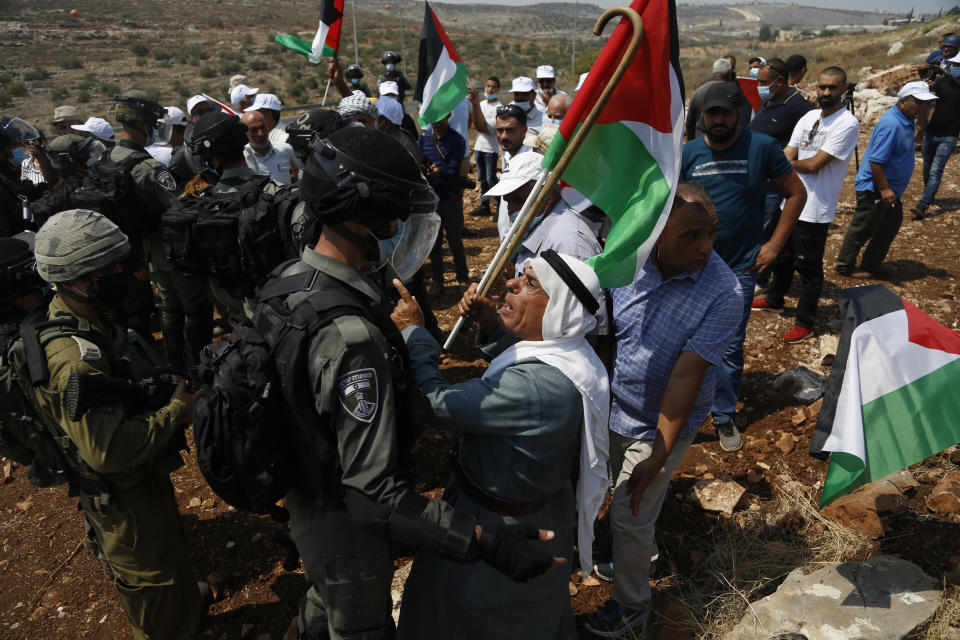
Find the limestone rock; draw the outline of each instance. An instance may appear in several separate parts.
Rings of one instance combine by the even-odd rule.
[[[775,445],[784,455],[791,453],[794,449],[798,440],[798,439],[793,433],[786,432],[781,435]],[[802,416],[802,409],[801,411],[801,415],[805,421],[805,416]]]
[[[938,483],[926,499],[926,506],[931,510],[941,514],[955,514],[960,513],[960,470],[952,470],[945,475]]]
[[[819,346],[820,364],[823,366],[831,366],[839,345],[839,340],[837,336],[826,334],[819,336]]]
[[[189,502],[188,506],[189,508],[193,508],[200,507],[201,505],[201,499],[198,497],[193,497]]]
[[[695,503],[705,510],[710,511],[716,511],[731,514],[744,494],[746,489],[737,483],[729,480],[702,480],[694,485],[692,494]]]
[[[901,52],[904,46],[902,41],[898,41],[893,43],[892,43],[887,52],[887,56],[892,56],[896,55]]]
[[[864,562],[829,566],[806,575],[799,569],[792,571],[775,593],[751,604],[751,609],[724,640],[750,640],[772,638],[780,634],[799,633],[809,640],[845,640],[855,638],[868,638],[872,640],[899,640],[932,616],[937,608],[940,594],[931,578],[914,564],[891,556],[879,555]]]
[[[909,472],[901,471],[868,484],[851,493],[837,499],[822,510],[822,515],[843,525],[856,530],[871,538],[879,538],[884,532],[881,516],[897,514],[907,509],[908,499],[902,492],[910,487],[911,481],[915,487],[915,482]],[[910,476],[909,482],[903,475]]]

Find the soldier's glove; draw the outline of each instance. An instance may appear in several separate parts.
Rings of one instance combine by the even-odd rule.
[[[498,527],[483,525],[480,536],[472,550],[477,557],[516,582],[525,582],[546,572],[552,564],[553,558],[550,554],[536,549],[528,540],[539,540],[539,529],[532,525],[522,524],[502,525]]]

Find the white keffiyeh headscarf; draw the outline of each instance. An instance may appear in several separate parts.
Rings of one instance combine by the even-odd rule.
[[[607,473],[610,394],[608,374],[603,364],[586,339],[586,335],[596,326],[596,316],[587,309],[564,280],[543,257],[524,260],[523,268],[532,267],[549,300],[543,315],[542,341],[521,341],[508,348],[492,361],[484,377],[491,376],[518,362],[535,358],[560,370],[580,391],[583,404],[583,427],[581,434],[580,474],[577,489],[578,527],[578,544],[582,571],[587,575],[592,569],[592,548],[594,523],[609,483]],[[601,298],[601,288],[595,272],[583,262],[563,254],[558,254],[596,300]]]

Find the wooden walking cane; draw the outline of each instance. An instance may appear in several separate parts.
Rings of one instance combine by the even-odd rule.
[[[633,30],[632,39],[612,76],[586,118],[577,130],[554,168],[542,183],[538,181],[540,188],[531,206],[528,199],[511,229],[484,275],[478,287],[478,294],[484,296],[488,293],[495,276],[501,273],[507,261],[513,255],[539,211],[543,208],[550,194],[596,121],[620,80],[633,60],[641,44],[643,35],[643,26],[641,17],[636,11],[628,7],[619,6],[608,9],[598,20],[593,28],[594,35],[601,35],[606,24],[615,16],[619,15],[630,21]],[[464,324],[465,318],[461,316],[443,346],[444,350],[448,350]]]

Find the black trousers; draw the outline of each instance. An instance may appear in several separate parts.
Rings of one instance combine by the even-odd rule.
[[[887,205],[880,198],[879,192],[867,191],[858,191],[856,208],[837,257],[836,271],[842,275],[846,275],[855,270],[857,256],[864,245],[869,242],[861,258],[861,270],[874,271],[880,268],[902,224],[903,214],[901,201],[898,197],[893,205]]]
[[[767,293],[766,300],[771,307],[782,307],[784,303],[784,296],[789,289],[795,272],[800,275],[802,288],[798,301],[796,313],[796,324],[805,328],[813,328],[824,278],[823,258],[829,223],[817,223],[798,221],[792,233],[791,237],[778,257],[773,269],[773,279]]]

